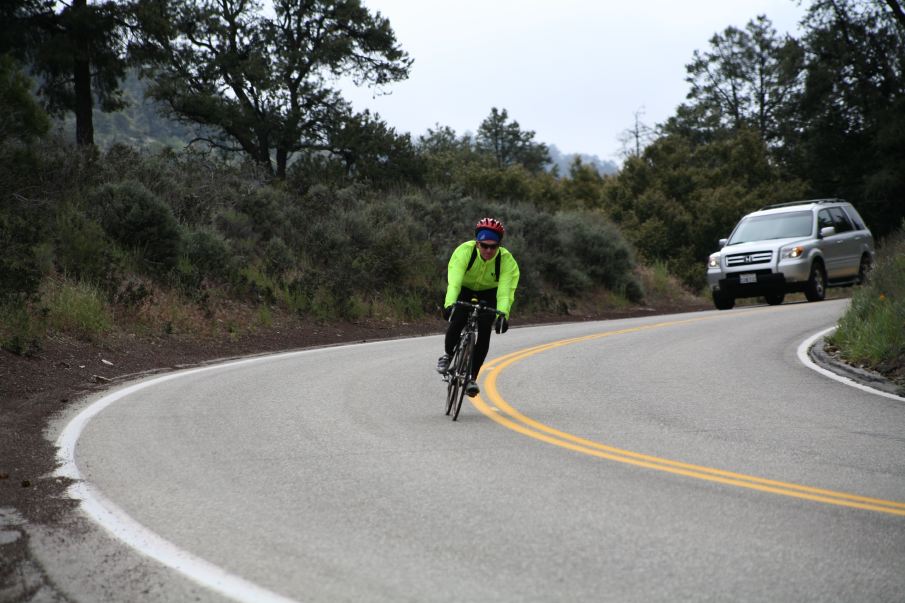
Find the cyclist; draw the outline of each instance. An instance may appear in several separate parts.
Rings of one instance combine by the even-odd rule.
[[[443,317],[450,322],[445,337],[445,354],[438,359],[437,370],[441,374],[447,371],[456,345],[467,320],[467,310],[454,311],[456,301],[470,302],[475,298],[504,313],[495,320],[492,313],[483,314],[479,320],[479,328],[475,348],[472,375],[466,385],[465,393],[470,397],[476,396],[480,391],[475,381],[488,352],[491,327],[499,334],[507,332],[509,324],[509,315],[519,278],[519,268],[511,253],[500,245],[506,230],[501,222],[493,218],[482,218],[475,226],[475,238],[460,244],[452,254],[448,266],[448,284],[444,305]]]

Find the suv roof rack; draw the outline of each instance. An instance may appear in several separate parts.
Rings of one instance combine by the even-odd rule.
[[[844,201],[842,199],[832,198],[827,198],[825,199],[821,199],[803,200],[769,205],[761,207],[759,211],[769,209],[788,207],[807,204],[820,204]]]

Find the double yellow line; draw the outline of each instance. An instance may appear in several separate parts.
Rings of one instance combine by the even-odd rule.
[[[550,444],[595,457],[708,481],[824,503],[905,516],[905,503],[868,497],[757,477],[653,456],[618,448],[567,433],[541,423],[523,414],[508,404],[498,391],[497,380],[500,373],[517,362],[538,354],[573,344],[625,334],[707,320],[711,317],[670,321],[610,331],[551,342],[510,353],[486,363],[482,370],[484,398],[480,396],[472,399],[474,406],[481,412],[496,422],[519,433]]]

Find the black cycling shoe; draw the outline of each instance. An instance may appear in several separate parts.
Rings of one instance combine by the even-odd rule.
[[[480,390],[478,386],[474,380],[469,380],[465,388],[465,392],[468,396],[473,398],[479,394]]]
[[[443,374],[447,373],[451,359],[449,355],[445,354],[438,359],[438,360],[436,369],[438,373]]]

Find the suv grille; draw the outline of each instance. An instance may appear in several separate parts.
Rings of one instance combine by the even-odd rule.
[[[727,256],[726,262],[728,267],[766,263],[772,261],[772,251],[761,251],[742,254],[736,254]]]

